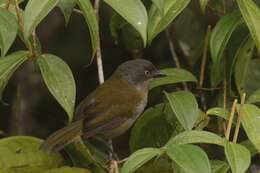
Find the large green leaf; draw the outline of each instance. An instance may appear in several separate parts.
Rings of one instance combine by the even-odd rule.
[[[218,160],[211,160],[210,162],[212,170],[212,173],[226,173],[230,168],[228,164],[226,162]]]
[[[181,124],[185,130],[191,130],[196,122],[196,121],[198,118],[199,114],[199,110],[198,105],[196,99],[192,93],[185,91],[178,91],[180,92],[167,93],[165,92],[166,97],[172,109],[178,120]]]
[[[155,4],[152,4],[149,11],[148,18],[148,42],[151,43],[153,39],[169,25],[183,10],[190,2],[190,0],[165,0],[164,3],[164,12],[163,16],[162,14]]]
[[[200,147],[193,145],[189,144],[186,144],[182,145],[168,145],[166,148],[166,152],[170,158],[176,162],[186,173],[211,173],[211,168],[209,160],[207,155]]]
[[[245,21],[256,44],[257,50],[258,48],[259,55],[260,53],[260,16],[260,10],[254,2],[255,1],[249,0],[236,0],[236,2],[237,2],[242,15]]]
[[[213,107],[215,108],[211,108],[207,110],[206,114],[209,115],[213,115],[223,118],[227,120],[228,119],[229,111],[223,108],[217,107]]]
[[[165,2],[165,0],[152,0],[153,4],[158,8],[162,15],[164,15],[164,10],[165,6],[164,8]]]
[[[247,103],[255,103],[260,102],[260,89],[256,91],[251,95],[250,96],[247,100]]]
[[[257,107],[253,105],[249,104],[245,104],[242,109],[242,117],[241,115],[242,120],[242,124],[250,141],[251,141],[258,151],[260,154],[260,135],[259,137],[260,131],[260,109]]]
[[[179,134],[170,140],[169,141],[166,145],[166,146],[171,145],[187,144],[192,143],[204,143],[213,144],[221,146],[224,146],[224,139],[213,133],[205,131],[197,131],[194,130],[190,131],[186,131]]]
[[[0,9],[0,45],[1,55],[2,57],[5,56],[5,55],[11,46],[14,41],[15,40],[18,29],[18,26],[17,21],[15,17],[12,13],[5,9],[1,8]]]
[[[96,52],[99,41],[99,29],[98,22],[96,17],[95,12],[91,3],[90,0],[78,0],[78,4],[83,13],[83,15],[88,26],[90,34],[92,46],[92,54],[91,63]]]
[[[73,9],[75,6],[77,2],[77,0],[59,0],[59,3],[57,5],[61,10],[64,16],[66,25],[69,23],[69,20],[72,13]]]
[[[49,54],[45,54],[40,56],[37,60],[38,65],[39,65],[44,81],[48,88],[51,93],[59,103],[64,109],[68,115],[70,121],[72,120],[74,111],[76,92],[75,82],[73,76],[73,75],[69,67],[63,60],[58,57],[54,55]]]
[[[30,35],[36,27],[43,19],[43,18],[47,16],[50,11],[56,6],[59,1],[60,0],[29,0],[25,8],[24,15],[24,37],[28,39]]]
[[[5,88],[7,84],[9,79],[10,79],[12,75],[16,70],[27,58],[27,52],[23,51],[18,51],[20,52],[16,52],[6,57],[2,58],[0,58],[0,102],[2,99],[2,93]]]
[[[253,60],[252,58],[248,65],[247,72],[247,74],[245,78],[245,91],[248,96],[249,96],[258,90],[259,90],[260,86],[260,67],[259,69],[260,63],[260,58],[254,58]]]
[[[223,53],[228,42],[232,34],[237,27],[243,23],[243,20],[238,10],[232,11],[234,12],[229,13],[220,19],[220,20],[213,29],[211,34],[210,43],[210,49],[213,65],[212,69],[211,70],[211,80],[212,86],[216,86],[221,80],[224,77],[220,76],[223,74],[221,60],[223,56]]]
[[[91,173],[89,170],[81,168],[74,167],[70,167],[64,166],[65,167],[56,168],[43,172],[46,173]]]
[[[247,38],[241,45],[238,50],[235,56],[236,57],[235,74],[235,80],[237,88],[241,96],[245,91],[245,83],[248,70],[248,65],[252,57],[255,44],[252,38],[250,37]]]
[[[243,146],[239,144],[232,143],[228,141],[227,141],[225,145],[225,154],[231,168],[232,172],[237,173],[245,173],[248,168],[250,164],[251,159],[250,152]]]
[[[121,173],[132,173],[134,172],[143,165],[147,162],[153,158],[162,154],[163,152],[163,150],[155,148],[143,148],[145,149],[138,150],[131,155],[128,159],[123,166],[121,170]]]
[[[121,1],[117,0],[103,0],[110,6],[120,15],[129,23],[139,32],[142,37],[144,44],[145,45],[146,45],[147,39],[147,23],[148,19],[147,18],[147,14],[146,9],[141,0],[125,0]]]
[[[165,85],[178,83],[183,82],[197,82],[197,80],[195,76],[191,73],[190,72],[183,69],[175,68],[169,68],[161,70],[163,73],[167,75],[168,76],[153,79],[150,84],[149,88],[152,89],[159,86]]]
[[[170,138],[176,126],[167,121],[167,116],[171,116],[174,117],[174,115],[170,111],[171,115],[166,115],[166,112],[163,110],[165,105],[165,109],[170,107],[167,105],[160,104],[149,108],[140,116],[132,129],[130,139],[130,149],[132,152],[145,147],[161,147],[165,145],[165,144]]]
[[[1,139],[0,142],[0,168],[7,171],[17,172],[21,173],[36,172],[40,172],[61,166],[64,164],[63,156],[57,153],[49,153],[39,150],[39,147],[43,140],[36,138],[32,137],[20,136],[14,136],[16,137],[12,137]]]

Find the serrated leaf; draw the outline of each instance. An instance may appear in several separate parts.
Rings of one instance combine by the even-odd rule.
[[[203,13],[205,13],[207,4],[208,4],[209,0],[200,0],[200,7]]]
[[[167,155],[179,165],[185,172],[190,173],[211,173],[211,168],[209,160],[207,155],[200,147],[193,145],[189,144],[185,144],[183,145],[169,145],[166,147],[166,151]]]
[[[44,81],[48,88],[51,93],[66,112],[68,114],[69,122],[72,120],[74,111],[76,92],[76,88],[74,78],[72,73],[69,67],[63,60],[58,57],[54,55],[49,54],[45,54],[40,56],[37,60],[37,62],[40,68],[41,73],[43,77]]]
[[[29,0],[25,8],[24,15],[24,35],[27,40],[33,31],[37,26],[48,14],[57,4],[60,1],[58,0]]]
[[[223,78],[222,73],[223,75],[221,61],[223,57],[223,53],[230,38],[235,29],[243,23],[243,19],[240,13],[236,10],[230,13],[229,13],[220,19],[220,20],[213,29],[211,34],[210,41],[210,49],[213,66],[211,70],[211,83],[214,88]]]
[[[164,3],[164,12],[163,16],[162,14],[155,4],[152,4],[149,10],[148,17],[148,43],[150,44],[154,38],[168,26],[183,10],[190,2],[190,0],[165,0]]]
[[[169,68],[165,69],[160,70],[165,74],[168,76],[153,79],[150,83],[149,88],[150,89],[156,88],[156,87],[164,85],[173,84],[183,82],[197,82],[197,80],[195,76],[193,74],[186,70],[178,68]]]
[[[65,167],[56,168],[43,172],[46,173],[91,173],[89,170],[81,168],[73,167],[69,167],[65,166]]]
[[[212,173],[227,173],[227,172],[230,168],[228,164],[228,163],[225,162],[220,160],[211,160],[210,162],[212,170]]]
[[[110,6],[120,15],[129,23],[139,32],[142,37],[144,44],[145,45],[146,45],[147,39],[147,23],[148,21],[146,9],[141,0],[122,0],[124,1],[116,0],[103,0]]]
[[[255,46],[255,44],[252,38],[250,37],[247,38],[247,39],[243,41],[243,42],[237,51],[235,57],[236,57],[235,72],[235,80],[237,88],[241,96],[245,93],[245,83],[247,75],[248,70],[248,66],[251,59],[253,55],[253,51]]]
[[[92,47],[92,56],[90,64],[91,62],[92,64],[93,59],[97,49],[99,41],[99,28],[95,13],[95,12],[91,3],[90,0],[78,0],[78,4],[83,13],[83,15],[88,26],[90,34]]]
[[[75,6],[77,2],[77,0],[59,0],[58,4],[57,5],[61,10],[64,16],[65,20],[65,24],[68,25],[71,15],[73,11],[73,9]]]
[[[242,114],[241,118],[242,120],[242,124],[247,135],[250,141],[251,141],[258,151],[260,154],[260,135],[259,137],[260,131],[260,109],[257,107],[253,105],[249,104],[245,104],[242,109]]]
[[[163,111],[164,107],[164,104],[160,104],[153,107],[148,108],[138,119],[134,125],[134,126],[131,131],[130,142],[130,150],[133,152],[141,148],[150,147],[162,147],[170,138],[172,134],[172,133],[175,129],[175,125],[174,125],[167,121],[167,116],[175,117],[173,116],[175,115],[166,115],[166,111]],[[172,112],[169,113],[172,114]]]
[[[206,131],[201,131],[194,130],[190,131],[186,131],[179,134],[170,140],[169,141],[166,145],[166,146],[171,145],[189,144],[190,143],[204,143],[213,144],[221,146],[225,146],[223,145],[225,144],[223,138],[213,133]]]
[[[16,52],[6,57],[2,58],[0,58],[0,102],[2,99],[2,95],[3,91],[5,88],[8,82],[8,81],[16,70],[27,58],[27,52],[23,51],[18,51],[20,52]]]
[[[11,137],[5,138],[0,140],[0,165],[1,169],[8,171],[23,173],[34,172],[41,172],[50,169],[58,167],[63,165],[64,161],[62,155],[61,155],[57,153],[49,153],[39,150],[39,147],[43,140],[37,138],[26,136],[13,136],[15,137]]]
[[[260,17],[260,10],[258,6],[253,2],[255,1],[249,0],[236,0],[236,1],[238,5],[242,15],[248,27],[253,39],[254,39],[255,43],[259,53],[260,54]]]
[[[196,99],[193,94],[187,91],[177,91],[179,92],[167,93],[165,92],[166,97],[170,105],[172,110],[176,116],[178,120],[181,124],[185,130],[191,130],[196,122],[197,118],[198,120],[199,112],[198,105]]]
[[[232,143],[228,141],[227,140],[225,147],[225,154],[231,168],[232,172],[237,173],[245,173],[248,168],[250,164],[251,159],[250,152],[243,146],[239,144]]]
[[[5,9],[1,8],[0,9],[0,45],[1,55],[2,57],[5,56],[5,55],[11,46],[15,39],[17,34],[18,29],[18,25],[17,21],[15,17],[12,13]]]
[[[228,119],[229,111],[223,108],[217,107],[213,107],[215,108],[211,108],[207,110],[206,114],[209,115],[213,115],[223,118],[227,120]]]
[[[256,103],[260,102],[260,89],[256,91],[251,95],[250,96],[247,100],[247,103]]]
[[[146,148],[138,150],[137,151],[130,155],[130,156],[126,162],[124,164],[121,170],[121,173],[132,173],[134,172],[143,165],[147,162],[153,158],[162,154],[163,152],[163,150],[156,148]]]

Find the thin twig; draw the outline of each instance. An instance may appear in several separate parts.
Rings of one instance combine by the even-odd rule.
[[[240,105],[239,110],[237,110],[238,114],[238,116],[235,130],[233,138],[233,143],[236,143],[237,141],[238,136],[241,122],[241,118],[243,115],[242,116],[242,111],[245,101],[246,94],[244,93],[242,96]],[[235,108],[237,109],[237,107]]]
[[[202,61],[200,71],[200,79],[199,84],[200,88],[202,88],[204,80],[205,69],[207,57],[208,52],[209,38],[211,30],[211,25],[208,25],[207,32],[205,38],[204,44],[203,53]]]
[[[102,56],[101,51],[100,40],[98,40],[97,50],[96,52],[97,64],[98,72],[99,82],[101,85],[104,81],[104,74],[103,69]],[[94,8],[95,10],[97,20],[99,23],[99,12],[100,2],[99,0],[95,0]]]
[[[226,0],[222,0],[223,8],[223,14],[226,14]]]
[[[223,90],[223,108],[226,109],[227,105],[227,82],[226,67],[227,69],[226,62],[226,58],[224,58],[224,75]],[[226,132],[226,121],[223,121],[222,125],[224,133]]]
[[[229,140],[231,128],[234,116],[235,110],[237,103],[237,101],[239,100],[235,99],[232,106],[230,116],[229,117],[227,129],[225,135],[227,140]]]
[[[166,36],[168,40],[170,51],[173,59],[177,68],[181,68],[180,64],[179,59],[176,52],[175,51],[174,45],[172,39],[171,40],[171,35],[169,29],[166,29]],[[184,89],[187,90],[188,90],[187,84],[184,82],[183,83]]]

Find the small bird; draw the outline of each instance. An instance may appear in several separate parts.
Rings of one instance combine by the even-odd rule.
[[[81,136],[84,138],[89,138],[98,135],[100,135],[107,139],[112,139],[119,136],[129,129],[138,117],[143,111],[147,104],[147,100],[150,80],[155,77],[164,76],[164,74],[153,65],[150,61],[142,59],[136,59],[127,61],[120,65],[115,71],[110,78],[98,87],[83,100],[76,109],[74,119],[70,125],[58,130],[49,136],[41,146],[40,148],[44,150],[58,151],[64,148],[64,146],[72,142],[76,137]]]

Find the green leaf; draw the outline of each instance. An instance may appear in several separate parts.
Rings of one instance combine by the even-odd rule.
[[[164,3],[164,12],[163,16],[162,14],[155,4],[152,4],[148,14],[149,18],[148,16],[148,43],[150,44],[154,38],[168,26],[183,10],[190,2],[190,0],[165,0]]]
[[[143,165],[147,162],[153,158],[162,154],[163,152],[163,150],[156,148],[143,148],[145,149],[138,150],[131,155],[125,163],[122,168],[121,173],[132,173],[134,172]]]
[[[200,6],[203,13],[205,13],[207,4],[208,4],[209,0],[200,0]]]
[[[241,118],[242,120],[242,124],[250,141],[251,141],[258,151],[260,154],[260,135],[259,137],[260,131],[260,109],[257,107],[253,105],[249,104],[245,104],[242,109],[242,114]]]
[[[251,95],[250,96],[247,100],[247,103],[255,103],[260,102],[260,89],[256,91]]]
[[[70,167],[64,166],[65,167],[56,168],[43,172],[46,173],[91,173],[89,170],[81,168],[74,167]]]
[[[258,90],[259,90],[260,86],[260,67],[259,69],[260,63],[260,58],[252,58],[250,62],[249,63],[247,72],[247,76],[244,78],[246,79],[245,84],[245,91],[248,96],[249,96]]]
[[[212,173],[226,173],[230,168],[228,164],[226,162],[218,160],[211,160],[210,162],[212,170]]]
[[[56,6],[59,1],[60,0],[29,0],[25,8],[24,15],[24,37],[28,39],[32,32],[43,19],[43,18],[47,16],[50,11]]]
[[[185,172],[190,173],[211,173],[211,168],[209,160],[207,155],[200,147],[193,145],[189,144],[185,144],[183,145],[170,145],[166,147],[166,152],[170,158],[176,162]]]
[[[227,140],[225,147],[225,154],[231,168],[232,172],[237,173],[245,173],[248,168],[250,164],[251,159],[250,152],[243,146],[239,144],[235,144],[228,141]]]
[[[252,143],[252,142],[249,141],[251,140],[245,140],[240,143],[240,144],[247,148],[250,152],[251,153],[251,157],[252,157],[258,153],[257,149],[255,147]]]
[[[213,133],[205,131],[199,131],[194,130],[190,131],[186,131],[179,134],[170,140],[169,141],[166,145],[166,146],[175,144],[176,145],[184,144],[195,143],[204,143],[213,144],[221,146],[224,146],[224,139],[219,136]]]
[[[77,2],[77,0],[59,0],[58,4],[57,5],[60,9],[62,12],[64,16],[66,25],[68,25],[70,18],[70,17]]]
[[[0,9],[0,45],[1,55],[2,57],[5,56],[5,55],[11,46],[15,39],[17,34],[18,28],[18,26],[17,21],[15,17],[12,13],[5,9],[1,8]]]
[[[237,51],[235,56],[237,60],[236,62],[235,69],[235,80],[237,88],[241,96],[242,96],[245,91],[245,83],[247,75],[248,70],[248,66],[251,59],[253,55],[253,51],[255,46],[255,44],[252,38],[250,37],[248,37],[241,45]]]
[[[92,46],[92,56],[90,64],[91,63],[92,63],[94,56],[96,53],[97,48],[99,43],[99,28],[97,20],[95,13],[95,12],[91,3],[90,0],[78,0],[78,4],[83,13],[83,15],[88,26],[90,34]]]
[[[153,4],[157,7],[161,14],[164,15],[164,6],[165,0],[152,0]]]
[[[238,10],[232,11],[234,12],[229,13],[220,19],[220,20],[216,25],[212,31],[210,39],[210,49],[213,65],[212,69],[211,70],[211,82],[213,87],[217,85],[222,79],[223,77],[221,76],[223,72],[222,71],[222,66],[221,61],[223,57],[223,53],[228,42],[231,36],[235,29],[243,23],[243,20]]]
[[[223,118],[227,120],[228,119],[229,111],[223,108],[217,107],[213,107],[215,108],[211,108],[207,110],[206,114],[209,115],[213,115]]]
[[[45,54],[40,56],[37,60],[37,62],[40,68],[44,81],[48,88],[51,93],[66,112],[68,115],[70,123],[73,117],[75,103],[76,91],[75,82],[73,76],[73,75],[69,67],[63,60],[58,57],[54,55],[49,54]]]
[[[40,172],[61,166],[65,163],[64,162],[62,155],[53,152],[49,153],[39,150],[39,147],[43,140],[37,138],[25,136],[14,136],[16,137],[11,137],[5,138],[0,140],[0,154],[2,158],[5,157],[3,158],[5,159],[0,159],[0,165],[1,169],[9,171],[22,173],[35,172]]]
[[[198,105],[196,99],[193,94],[187,91],[178,91],[180,92],[167,93],[165,92],[166,97],[170,105],[178,120],[181,124],[185,130],[191,130],[196,122],[197,118],[198,120],[199,112]]]
[[[164,69],[160,70],[165,74],[167,75],[167,76],[159,78],[156,78],[151,81],[150,84],[149,88],[151,89],[155,88],[159,86],[165,85],[178,83],[183,82],[197,82],[197,80],[195,76],[191,73],[190,72],[183,69],[177,68],[166,68],[168,69]]]
[[[259,53],[260,55],[260,32],[259,34],[260,28],[260,10],[255,3],[251,0],[236,0],[236,1],[238,5],[242,15],[248,27],[253,39],[254,39],[255,43]]]
[[[133,152],[141,148],[150,147],[161,147],[165,145],[165,144],[170,138],[174,130],[176,125],[171,124],[167,119],[167,116],[171,116],[174,117],[173,113],[171,111],[170,114],[172,115],[167,115],[165,111],[163,111],[164,107],[164,104],[160,104],[153,107],[148,108],[138,119],[134,125],[134,126],[131,131],[130,142],[130,150]],[[165,105],[165,109],[169,108],[169,105]]]
[[[129,23],[139,32],[142,37],[144,44],[145,45],[146,45],[147,39],[147,20],[148,22],[146,8],[140,0],[128,0],[120,1],[120,2],[117,0],[103,0],[110,6],[120,15]]]
[[[0,102],[2,99],[2,95],[3,91],[5,88],[8,82],[8,81],[16,70],[27,58],[27,52],[23,51],[18,51],[20,52],[16,52],[6,57],[2,58],[0,58]]]

